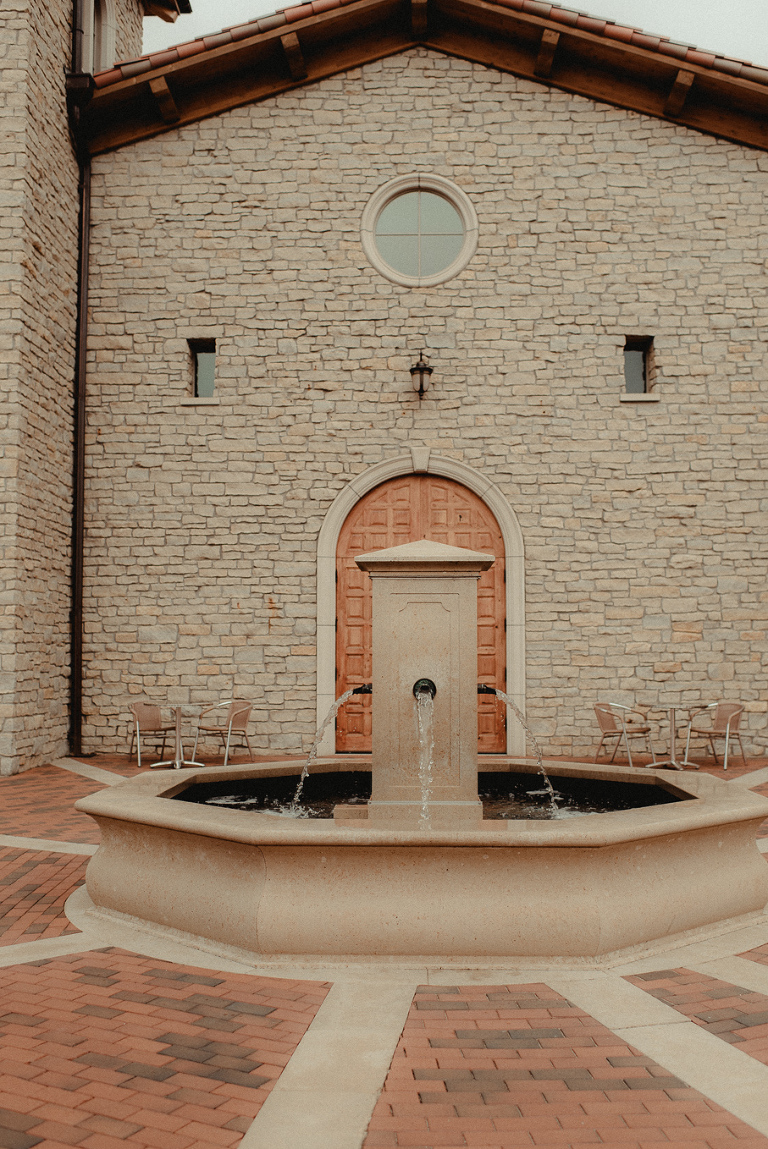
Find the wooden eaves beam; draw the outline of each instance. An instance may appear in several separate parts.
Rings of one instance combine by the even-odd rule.
[[[405,50],[418,44],[539,82],[591,99],[661,118],[741,144],[768,150],[768,86],[680,60],[482,0],[427,0],[389,0],[358,0],[352,3],[146,72],[97,91],[82,118],[90,151],[95,154],[294,88]],[[166,95],[166,88],[179,115],[176,121]]]

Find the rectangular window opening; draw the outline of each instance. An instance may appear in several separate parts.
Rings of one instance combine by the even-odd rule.
[[[653,384],[653,337],[647,336],[625,336],[624,365],[625,387],[626,392],[630,394],[641,394],[650,391]]]
[[[215,371],[216,343],[215,339],[189,339],[189,346],[194,366],[194,388],[193,393],[195,398],[213,398],[215,387]]]

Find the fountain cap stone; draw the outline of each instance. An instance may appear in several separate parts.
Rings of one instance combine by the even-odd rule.
[[[496,559],[493,555],[453,546],[424,538],[416,541],[356,556],[354,561],[362,569],[372,573],[384,574],[389,573],[437,573],[443,571],[455,574],[467,574],[478,573],[489,568]]]

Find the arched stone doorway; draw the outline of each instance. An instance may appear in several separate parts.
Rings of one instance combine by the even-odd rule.
[[[356,566],[353,556],[425,537],[451,545],[494,554],[497,562],[480,578],[478,590],[478,680],[506,689],[506,642],[505,545],[499,523],[484,501],[456,480],[431,474],[409,474],[380,484],[361,498],[348,514],[339,534],[336,559],[336,694],[371,679],[371,604],[370,577]],[[367,695],[350,699],[336,720],[336,752],[369,752],[371,745],[371,700]],[[478,752],[483,753],[504,753],[506,748],[505,713],[491,698],[480,698],[478,714]]]

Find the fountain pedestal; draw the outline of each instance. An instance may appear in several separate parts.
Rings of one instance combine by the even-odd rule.
[[[373,590],[373,653],[372,796],[368,806],[369,824],[400,828],[477,828],[483,816],[477,785],[477,583],[481,573],[493,564],[494,556],[424,540],[356,557],[356,564],[371,575]],[[422,681],[422,728],[420,740],[417,693]],[[431,707],[424,696],[434,692]]]

